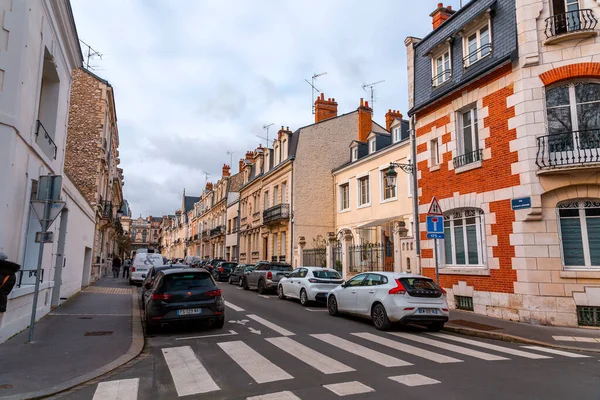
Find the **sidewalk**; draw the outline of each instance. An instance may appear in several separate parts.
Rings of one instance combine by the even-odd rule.
[[[35,329],[35,343],[27,344],[29,330],[23,331],[0,346],[0,399],[22,399],[35,398],[58,392],[101,375],[131,360],[141,352],[144,342],[137,299],[137,291],[133,290],[126,279],[116,279],[105,277],[71,298],[37,323]]]
[[[536,325],[509,321],[485,316],[466,311],[450,310],[450,321],[446,324],[445,329],[452,332],[480,337],[513,342],[520,342],[532,345],[539,345],[574,350],[600,352],[600,329],[588,328],[572,328]]]

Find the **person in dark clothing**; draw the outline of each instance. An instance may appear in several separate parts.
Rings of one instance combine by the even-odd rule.
[[[7,257],[4,253],[0,252],[0,325],[2,320],[3,316],[7,309],[8,296],[11,291],[16,283],[16,278],[15,273],[20,269],[20,265],[12,262],[7,261]]]
[[[121,261],[119,257],[118,256],[114,256],[112,262],[113,278],[119,278],[120,269],[121,267]]]
[[[130,260],[129,258],[125,260],[123,264],[123,278],[129,278],[129,273],[131,265],[131,258]]]

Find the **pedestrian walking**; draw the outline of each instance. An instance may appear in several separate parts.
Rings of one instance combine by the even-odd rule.
[[[131,263],[131,259],[129,258],[128,258],[124,261],[123,266],[123,278],[127,278],[127,280],[130,276],[129,272],[130,272]]]
[[[113,258],[112,262],[113,278],[119,278],[120,271],[121,265],[121,259],[117,256],[115,255]]]
[[[8,296],[11,291],[15,285],[16,281],[16,272],[20,269],[20,265],[9,261],[7,261],[7,257],[5,253],[0,252],[0,325],[1,325],[4,314],[7,308],[7,302]]]

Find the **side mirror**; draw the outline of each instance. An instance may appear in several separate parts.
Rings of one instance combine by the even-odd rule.
[[[342,288],[346,288],[348,286],[346,281],[343,281],[341,285]]]
[[[287,278],[289,278],[291,274],[290,273],[286,273],[283,275]]]

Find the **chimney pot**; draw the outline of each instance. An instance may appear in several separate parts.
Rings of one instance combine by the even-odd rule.
[[[444,7],[444,3],[439,3],[437,9],[430,14],[432,18],[432,25],[434,30],[438,28],[441,24],[451,17],[456,11],[452,10],[451,6]]]
[[[286,131],[289,131],[289,126],[286,126]]]
[[[334,99],[329,98],[325,101],[324,94],[325,93],[321,93],[321,97],[315,101],[315,123],[331,118],[336,117],[338,112],[337,108],[338,104],[336,103]]]

